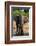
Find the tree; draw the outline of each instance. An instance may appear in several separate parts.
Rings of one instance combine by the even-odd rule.
[[[20,15],[26,16],[29,17],[29,12],[30,11],[26,10],[23,11],[19,9],[15,9],[12,13],[13,16]]]

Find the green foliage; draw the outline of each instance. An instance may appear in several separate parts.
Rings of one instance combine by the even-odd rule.
[[[24,10],[24,11],[16,9],[16,10],[13,11],[12,14],[13,15],[15,16],[18,15],[28,16],[29,18],[29,11],[28,10]]]

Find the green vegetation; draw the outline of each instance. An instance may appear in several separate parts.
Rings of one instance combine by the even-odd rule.
[[[13,9],[12,15],[16,16],[17,15],[21,15],[30,17],[29,16],[29,12],[30,11],[26,10],[23,11],[19,9],[15,9],[14,11]]]

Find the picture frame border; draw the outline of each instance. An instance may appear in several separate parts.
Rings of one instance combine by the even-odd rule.
[[[32,43],[33,42],[34,44],[35,40],[35,3],[33,2],[34,3],[30,2],[18,2],[6,1],[5,4],[5,44],[10,44],[23,43]],[[11,41],[10,38],[10,14],[9,13],[10,9],[9,6],[11,5],[32,5],[32,10],[33,8],[32,13],[33,11],[32,22],[32,32],[33,30],[32,35],[32,40],[21,40]]]

